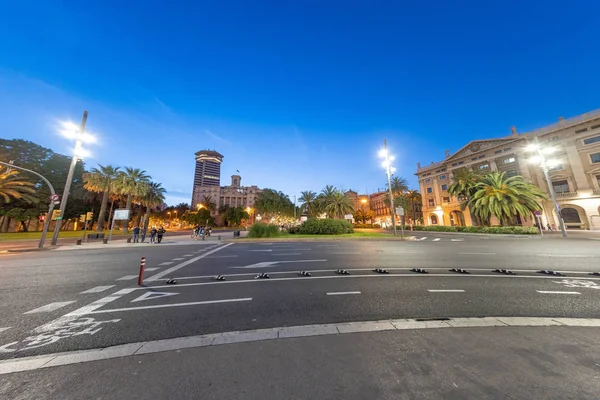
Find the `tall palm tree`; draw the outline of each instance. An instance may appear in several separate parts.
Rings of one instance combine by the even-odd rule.
[[[317,201],[317,205],[319,210],[327,213],[329,218],[333,218],[333,214],[327,211],[328,206],[333,202],[334,195],[339,191],[332,185],[326,185],[322,190],[318,196]]]
[[[308,215],[308,216],[312,216],[316,213],[318,208],[317,203],[318,198],[316,192],[308,190],[309,191],[302,191],[299,200],[301,202],[301,206]]]
[[[145,214],[143,228],[147,230],[149,224],[149,220],[152,208],[163,204],[165,197],[166,190],[162,186],[160,183],[154,182],[148,182],[148,190],[145,196],[143,196],[141,200],[143,205],[146,207],[146,212]]]
[[[468,208],[470,213],[474,219],[475,224],[479,225],[481,222],[477,216],[473,213],[469,206],[469,201],[476,191],[476,185],[482,180],[482,176],[476,172],[465,167],[458,170],[453,173],[453,182],[448,189],[449,194],[458,198],[461,202],[460,207],[463,211]]]
[[[121,173],[117,182],[120,194],[126,197],[126,209],[131,210],[132,203],[134,198],[140,198],[144,197],[148,190],[148,183],[151,178],[146,172],[137,168],[125,167],[125,171]],[[128,230],[128,221],[122,225],[122,231],[126,233]]]
[[[396,176],[392,176],[390,180],[390,182],[393,194],[396,195],[403,193],[409,190],[407,181],[405,178]]]
[[[540,200],[547,199],[538,187],[525,181],[522,176],[516,176],[508,177],[505,172],[501,172],[493,171],[486,175],[483,179],[475,185],[474,193],[468,202],[469,206],[473,213],[479,217],[481,221],[489,224],[490,217],[494,216],[504,225],[513,223],[517,216],[525,217],[529,217],[536,211],[541,210]]]
[[[416,212],[417,204],[419,204],[422,202],[422,198],[420,193],[416,190],[409,190],[406,195],[407,198],[410,206],[412,222],[415,223],[416,221]]]
[[[331,216],[339,218],[343,218],[347,214],[353,214],[354,210],[353,204],[350,198],[340,191],[335,190],[325,208],[325,211]]]
[[[212,201],[212,196],[208,195],[209,196],[204,195],[201,203],[203,207],[210,211],[211,213],[215,211],[216,209],[216,203]]]
[[[8,203],[13,199],[21,199],[29,203],[37,202],[37,197],[31,195],[35,194],[34,184],[26,180],[18,178],[19,172],[14,169],[10,169],[6,167],[0,166],[0,196],[4,203]]]
[[[83,175],[84,183],[84,188],[89,191],[99,193],[103,193],[101,203],[101,207],[98,216],[96,231],[99,232],[103,231],[108,200],[110,195],[116,193],[115,180],[119,173],[119,167],[114,167],[110,165],[104,166],[98,164],[99,168],[93,168],[90,172]]]

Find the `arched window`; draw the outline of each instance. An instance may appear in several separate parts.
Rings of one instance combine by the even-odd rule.
[[[581,223],[581,220],[578,211],[574,208],[562,208],[561,213],[562,217],[565,223]]]
[[[438,223],[438,219],[437,215],[433,214],[430,216],[431,224],[433,225],[437,225]]]

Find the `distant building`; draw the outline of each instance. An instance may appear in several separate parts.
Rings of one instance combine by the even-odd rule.
[[[196,196],[196,187],[220,187],[220,170],[222,161],[224,156],[213,150],[202,150],[195,153],[196,158],[196,162],[193,187],[192,203],[194,203],[194,199]]]
[[[494,171],[505,172],[508,176],[521,175],[526,180],[541,188],[542,192],[549,193],[548,184],[552,185],[556,193],[563,220],[568,228],[587,229],[600,229],[600,109],[568,119],[560,118],[556,123],[533,131],[519,134],[513,126],[511,135],[495,139],[476,140],[469,143],[452,155],[447,150],[445,159],[425,166],[418,164],[417,174],[422,195],[424,220],[426,225],[472,226],[473,222],[468,210],[460,210],[460,200],[448,194],[454,172],[462,168],[466,168],[483,173]],[[540,166],[529,163],[527,159],[533,156],[524,149],[534,138],[538,139],[541,146],[550,148],[555,151],[548,157],[559,161],[550,170],[550,182],[546,182]],[[550,198],[542,203],[542,221],[545,227],[548,224],[560,226]],[[519,221],[523,225],[534,225],[533,216],[528,216]]]

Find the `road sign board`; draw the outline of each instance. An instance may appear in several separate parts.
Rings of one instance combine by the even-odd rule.
[[[396,214],[400,216],[404,216],[404,208],[400,206],[396,208]]]
[[[537,216],[541,216],[542,215],[541,211],[536,211],[533,213]]]
[[[115,210],[114,215],[114,220],[128,220],[129,218],[129,216],[130,210],[124,209],[118,209],[120,210]]]
[[[353,219],[353,215],[351,214],[346,214],[344,217],[344,219],[349,220]]]
[[[57,194],[52,194],[51,196],[50,194],[50,199],[51,201],[55,201],[59,200],[59,195]]]

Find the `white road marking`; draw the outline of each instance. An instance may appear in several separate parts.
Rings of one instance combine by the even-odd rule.
[[[87,290],[80,293],[80,294],[84,294],[99,293],[111,288],[115,286],[116,285],[109,285],[105,286],[98,286]]]
[[[439,241],[442,239],[438,238],[435,238],[431,241]]]
[[[167,262],[163,262],[157,265],[161,266],[164,266],[169,265],[174,263],[171,261]]]
[[[422,238],[418,238],[417,240],[422,241],[427,239],[429,237],[420,237]]]
[[[539,293],[546,294],[574,294],[578,295],[582,293],[578,292],[570,291],[545,291],[535,290]]]
[[[150,278],[146,279],[146,282],[155,281],[167,275],[171,274],[181,268],[192,263],[205,257],[221,250],[227,247],[232,245],[234,243],[229,243],[199,255],[186,261],[176,265],[150,277]]]
[[[120,281],[127,280],[131,280],[139,277],[137,276],[139,275],[129,275],[116,279],[116,280]]]
[[[330,254],[342,254],[353,255],[362,254],[362,252],[349,252],[351,251],[345,252],[342,251],[338,252],[330,252]]]
[[[317,247],[339,247],[339,245],[331,245],[326,244],[322,245],[317,245]]]
[[[184,258],[173,258],[172,260],[176,261],[180,261],[186,259]]]
[[[325,294],[330,295],[350,295],[361,294],[361,292],[359,291],[350,291],[346,292],[328,292]]]
[[[489,252],[460,252],[459,255],[494,255],[497,253]]]
[[[328,260],[323,259],[321,260],[295,260],[279,261],[263,262],[252,264],[247,266],[235,267],[230,267],[228,268],[240,269],[263,268],[270,267],[276,264],[287,263],[295,263],[318,262],[325,262]]]
[[[451,239],[451,241],[457,242],[464,241],[464,239]]]
[[[54,302],[24,313],[25,314],[30,314],[46,312],[51,312],[59,309],[65,306],[76,302],[74,301],[67,301],[63,302]]]
[[[145,271],[150,272],[160,269],[157,267],[152,267],[150,268],[145,268]]]
[[[428,289],[428,292],[439,293],[463,293],[466,291],[462,290],[446,289]]]
[[[188,257],[193,256],[193,254],[184,254],[183,257]]]
[[[221,303],[242,302],[247,301],[251,301],[253,298],[238,298],[234,299],[230,299],[216,300],[204,301],[181,303],[169,304],[165,304],[149,306],[132,307],[116,309],[103,310],[99,310],[91,312],[91,314],[106,313],[129,311],[149,309],[160,308],[178,307],[196,305],[216,304]]]
[[[270,255],[275,256],[292,256],[301,255],[301,253],[273,253]]]
[[[206,258],[229,258],[240,257],[237,255],[223,255],[221,256],[211,256]]]
[[[180,293],[168,292],[147,292],[131,301],[132,302],[136,302],[148,300],[152,300],[158,298],[166,297],[174,295],[178,295]]]
[[[252,250],[249,251],[258,252],[272,252],[272,249],[254,249]]]
[[[0,333],[7,330],[11,328],[12,327],[0,327]]]
[[[597,256],[592,255],[581,255],[561,254],[537,254],[537,256],[542,257],[550,257],[569,258],[593,258]]]

